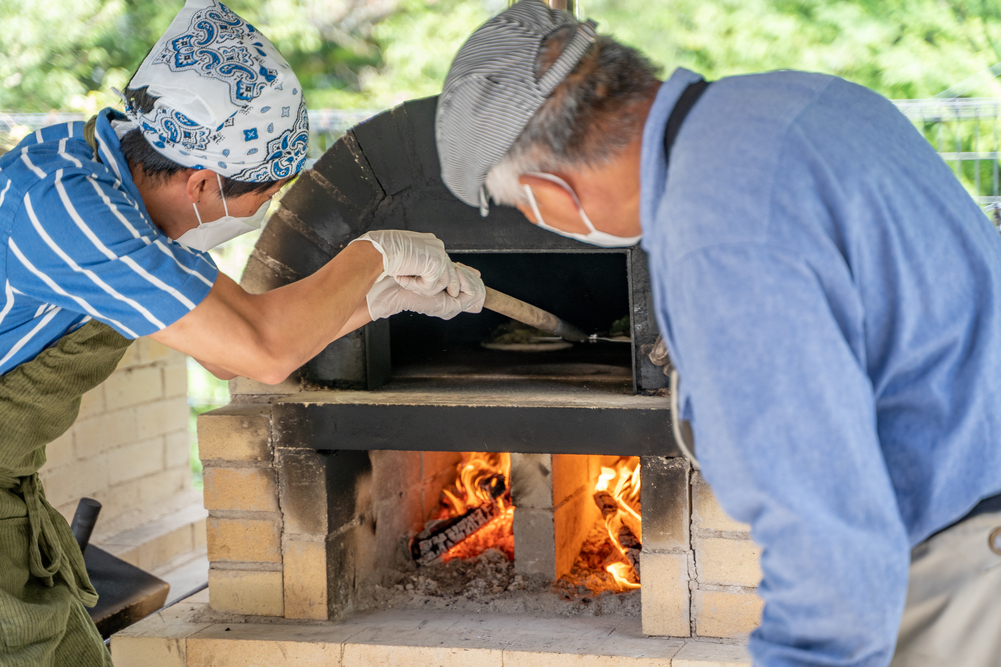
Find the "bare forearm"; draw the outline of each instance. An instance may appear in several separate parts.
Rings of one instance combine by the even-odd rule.
[[[368,242],[351,245],[320,270],[305,279],[252,298],[257,327],[265,341],[275,349],[284,351],[293,358],[293,367],[297,367],[317,354],[334,340],[369,321],[365,298],[382,269],[382,256]]]
[[[154,339],[203,361],[215,371],[245,376],[268,383],[277,383],[339,336],[364,324],[368,316],[364,298],[382,269],[382,255],[369,243],[357,243],[349,246],[316,273],[302,280],[260,295],[250,295],[222,274],[207,298],[192,311],[170,326],[152,335]]]

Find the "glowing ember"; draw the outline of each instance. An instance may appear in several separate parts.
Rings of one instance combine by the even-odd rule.
[[[457,468],[456,483],[441,492],[441,509],[435,520],[428,522],[424,531],[415,538],[411,545],[411,553],[418,562],[431,562],[437,558],[443,562],[458,558],[465,559],[474,558],[492,547],[504,552],[510,560],[514,558],[513,519],[514,508],[511,504],[507,481],[510,473],[510,455],[506,453],[465,453]]]
[[[493,548],[502,551],[510,560],[514,560],[514,547],[513,526],[514,506],[508,505],[499,516],[495,518],[472,535],[458,544],[441,556],[440,561],[445,562],[454,559],[473,559],[488,549]]]

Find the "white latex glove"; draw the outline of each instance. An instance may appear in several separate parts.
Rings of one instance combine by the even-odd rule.
[[[397,230],[379,230],[366,233],[351,242],[370,241],[383,256],[384,270],[377,283],[387,276],[392,276],[403,288],[422,295],[430,296],[444,290],[452,297],[458,296],[460,289],[460,280],[458,274],[444,249],[444,244],[432,234]]]
[[[485,288],[477,270],[455,263],[453,267],[458,277],[460,289],[457,297],[452,297],[444,290],[429,296],[423,295],[405,288],[397,282],[392,276],[388,276],[377,282],[366,296],[369,313],[373,321],[379,319],[389,317],[403,311],[415,312],[447,320],[451,319],[461,312],[477,313],[481,311],[485,296]]]

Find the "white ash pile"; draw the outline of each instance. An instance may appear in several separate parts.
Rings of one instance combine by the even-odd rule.
[[[551,582],[541,575],[523,576],[514,572],[514,563],[500,550],[489,548],[474,558],[437,562],[418,567],[410,563],[400,563],[399,569],[378,571],[363,589],[362,609],[406,608],[411,609],[442,609],[488,613],[527,613],[543,616],[593,616],[611,614],[638,616],[640,612],[639,591],[624,593],[606,592],[596,595],[582,587]]]

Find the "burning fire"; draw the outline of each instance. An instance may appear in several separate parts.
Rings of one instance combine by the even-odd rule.
[[[440,518],[461,515],[471,508],[485,504],[498,503],[502,512],[511,506],[509,496],[503,493],[497,496],[498,484],[506,486],[510,473],[510,453],[465,453],[462,460],[457,466],[457,478],[452,488],[443,490],[441,501],[444,513]]]
[[[603,467],[595,488],[595,499],[602,511],[608,536],[621,559],[605,567],[622,590],[639,588],[639,552],[642,539],[642,521],[638,510],[640,502],[640,476],[639,457],[624,457],[612,467]]]
[[[510,455],[506,453],[465,453],[457,468],[456,483],[441,492],[441,510],[436,520],[428,523],[424,533],[417,537],[416,559],[423,543],[425,549],[429,549],[427,539],[453,545],[438,557],[443,563],[456,558],[473,558],[489,548],[499,549],[513,560],[514,554],[513,521],[514,507],[511,502],[508,487],[510,471]],[[425,534],[432,535],[437,532],[437,537],[421,539]]]

